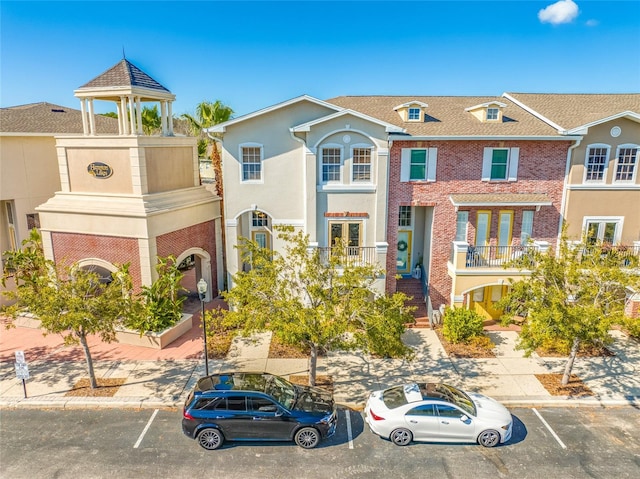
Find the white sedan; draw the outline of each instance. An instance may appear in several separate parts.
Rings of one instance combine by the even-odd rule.
[[[403,446],[413,441],[428,442],[448,442],[453,443],[476,442],[486,447],[493,447],[510,439],[512,432],[512,416],[504,406],[492,398],[476,393],[467,393],[447,384],[439,383],[410,383],[374,392],[369,396],[365,408],[365,420],[372,431],[379,436],[389,439],[396,445]]]

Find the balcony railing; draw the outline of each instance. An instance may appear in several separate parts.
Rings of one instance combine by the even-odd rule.
[[[346,247],[318,247],[321,263],[327,263],[330,257],[337,258],[340,264],[346,266],[355,266],[376,265],[378,258],[376,247],[356,247],[348,246]]]
[[[520,259],[538,248],[533,245],[520,245],[500,246],[492,245],[490,246],[468,246],[466,257],[465,266],[469,268],[501,267],[505,264],[515,260]]]
[[[618,263],[622,267],[632,267],[638,264],[640,257],[640,243],[633,242],[637,244],[629,245],[601,245],[592,247],[588,246],[581,251],[581,257],[591,256],[594,251],[599,251],[602,259],[608,259]],[[590,247],[594,250],[589,251]]]

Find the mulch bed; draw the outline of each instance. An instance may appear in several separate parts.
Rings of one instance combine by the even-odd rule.
[[[456,344],[450,343],[444,338],[441,328],[435,328],[434,330],[447,354],[449,357],[462,358],[492,358],[496,357],[494,352],[492,350],[472,344]]]
[[[96,380],[98,387],[94,389],[90,387],[90,380],[87,378],[83,378],[76,382],[72,389],[67,392],[64,396],[85,397],[112,397],[126,381],[126,378],[98,378]]]
[[[322,375],[316,375],[316,387],[319,387],[333,393],[334,389],[333,384],[333,380],[332,376]],[[288,380],[292,383],[305,386],[309,385],[309,375],[291,375]]]
[[[582,345],[578,352],[577,357],[612,357],[616,354],[605,347],[590,345]],[[541,357],[569,357],[569,352],[554,350],[556,349],[542,348],[536,349],[536,354]]]
[[[566,387],[561,385],[563,374],[536,374],[535,376],[550,394],[554,396],[569,396],[575,398],[594,396],[594,394],[582,381],[577,375],[571,375],[569,382]]]

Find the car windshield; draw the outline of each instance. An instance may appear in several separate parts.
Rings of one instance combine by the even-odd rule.
[[[474,403],[468,395],[462,391],[450,385],[440,383],[434,385],[435,391],[443,396],[448,401],[462,409],[469,414],[476,417],[476,408]]]
[[[294,385],[279,377],[275,376],[269,376],[266,382],[265,393],[270,395],[287,409],[292,409],[296,399],[296,389]]]

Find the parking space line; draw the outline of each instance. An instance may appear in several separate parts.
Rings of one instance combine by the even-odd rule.
[[[352,433],[351,422],[350,413],[348,409],[345,409],[345,413],[347,430],[349,449],[353,449],[353,438]]]
[[[545,426],[560,445],[563,449],[567,449],[566,445],[562,442],[562,441],[550,426],[537,410],[534,408],[532,408],[533,411],[538,417]]]
[[[138,439],[134,445],[133,448],[138,448],[144,437],[149,428],[157,414],[159,410],[155,409],[145,427],[141,433]]]

